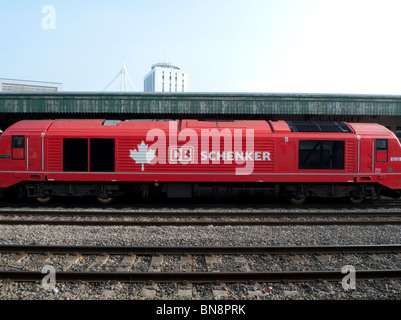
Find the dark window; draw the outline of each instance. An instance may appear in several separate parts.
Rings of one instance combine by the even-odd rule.
[[[25,136],[12,136],[12,159],[15,160],[24,160],[25,158]]]
[[[97,172],[111,172],[115,171],[115,139],[90,139],[90,171]]]
[[[25,145],[24,140],[25,142],[24,136],[13,136],[12,139],[12,147],[15,148],[24,148]]]
[[[321,132],[352,133],[351,128],[346,124],[342,122],[331,122],[325,121],[327,122],[319,121],[286,121],[292,133],[293,132]]]
[[[378,151],[387,151],[388,148],[387,145],[388,140],[386,139],[377,139],[376,142],[377,140],[376,149]]]
[[[345,148],[345,141],[334,141],[312,140],[299,140],[299,169],[316,169],[339,170],[344,170],[344,162],[345,156],[344,152]]]
[[[66,138],[63,143],[64,149],[64,171],[76,171],[83,172],[88,171],[88,139],[70,138]]]

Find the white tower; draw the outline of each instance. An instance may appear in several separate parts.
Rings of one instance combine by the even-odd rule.
[[[138,91],[134,83],[129,75],[127,70],[126,67],[125,62],[124,60],[123,67],[120,71],[113,79],[105,88],[103,91],[106,91],[115,80],[120,76],[121,76],[121,82],[120,91],[123,92],[123,91],[127,92],[128,90],[128,82],[130,83],[134,91]]]

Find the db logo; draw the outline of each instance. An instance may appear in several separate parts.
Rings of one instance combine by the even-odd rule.
[[[176,163],[178,162],[186,164],[195,162],[194,161],[194,148],[192,147],[169,147],[169,163]]]

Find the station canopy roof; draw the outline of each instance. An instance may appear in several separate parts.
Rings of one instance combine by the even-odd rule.
[[[80,113],[147,114],[218,115],[231,114],[246,115],[350,115],[373,116],[401,116],[401,96],[381,95],[314,94],[286,94],[268,93],[264,94],[252,93],[134,93],[84,92],[60,92],[58,93],[0,93],[0,114],[13,113],[43,113],[50,114],[65,113],[69,114]]]

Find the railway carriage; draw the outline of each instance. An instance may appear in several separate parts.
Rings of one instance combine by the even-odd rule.
[[[39,120],[21,121],[8,128],[0,136],[0,193],[15,187],[21,194],[46,202],[53,196],[93,196],[103,203],[111,202],[115,197],[126,193],[146,197],[161,194],[171,198],[179,197],[186,198],[208,195],[222,195],[229,194],[240,197],[248,195],[280,197],[285,196],[295,202],[302,202],[308,197],[347,197],[356,202],[382,195],[399,198],[401,188],[401,145],[393,133],[382,125],[338,122],[308,122],[249,120],[226,121],[170,120],[90,120]]]

